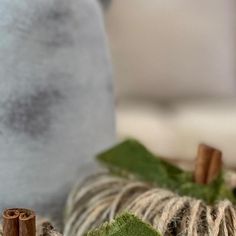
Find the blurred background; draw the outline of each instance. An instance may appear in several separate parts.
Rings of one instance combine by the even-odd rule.
[[[104,6],[105,24],[113,61],[116,99],[117,125],[117,133],[120,138],[129,136],[137,138],[143,142],[154,151],[170,158],[175,158],[192,161],[195,156],[198,143],[203,142],[213,145],[223,150],[226,165],[236,165],[236,68],[236,4],[234,0],[181,0],[177,1],[161,0],[100,0]]]

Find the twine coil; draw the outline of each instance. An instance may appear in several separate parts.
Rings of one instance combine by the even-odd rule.
[[[130,180],[122,178],[105,173],[89,177],[83,183],[76,186],[71,193],[68,199],[66,210],[65,225],[64,236],[82,236],[88,231],[100,225],[105,221],[110,221],[118,214],[122,211],[127,211],[131,212],[150,224],[164,235],[170,236],[175,235],[198,236],[211,235],[215,236],[220,235],[236,235],[236,213],[234,205],[228,200],[221,201],[217,204],[213,206],[209,206],[200,200],[188,197],[181,197],[170,191],[159,188],[155,188],[148,184],[140,181]]]
[[[82,183],[77,184],[69,196],[67,203],[65,215],[65,221],[64,236],[82,236],[88,231],[100,225],[104,222],[113,220],[117,214],[123,211],[127,211],[131,212],[150,224],[165,236],[170,236],[174,235],[183,236],[203,236],[207,235],[214,236],[231,236],[236,235],[236,210],[234,205],[228,200],[221,201],[217,204],[213,206],[206,205],[203,201],[188,197],[181,197],[170,191],[163,189],[154,187],[147,183],[139,181],[126,179],[108,174],[107,172],[89,177]],[[37,221],[37,236],[63,236],[54,229],[48,220],[39,217]],[[235,174],[226,175],[228,184],[235,183]],[[0,225],[0,236],[2,235],[2,225]]]

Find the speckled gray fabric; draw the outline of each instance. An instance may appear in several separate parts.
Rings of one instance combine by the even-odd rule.
[[[1,0],[0,5],[0,146],[1,153],[0,158],[0,209],[7,207],[18,207],[31,208],[44,215],[61,215],[64,201],[73,181],[92,172],[97,167],[93,163],[94,154],[112,144],[114,140],[114,130],[112,84],[112,73],[103,25],[101,10],[99,3],[95,0]]]
[[[102,5],[105,9],[111,4],[112,0],[98,0],[100,1]]]

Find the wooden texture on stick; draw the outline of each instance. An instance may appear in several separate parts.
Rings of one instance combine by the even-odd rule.
[[[36,234],[36,217],[34,212],[30,210],[26,209],[22,209],[20,210],[19,223],[19,236],[35,236]]]
[[[210,183],[219,175],[222,168],[222,152],[216,149],[213,152],[210,164],[208,171],[207,180],[206,182],[207,184]]]
[[[200,144],[198,148],[198,152],[196,160],[194,178],[195,182],[199,184],[205,184],[207,180],[208,170],[210,165],[212,153],[213,153],[214,149],[204,144]]]
[[[27,209],[15,208],[13,209],[6,209],[3,213],[3,236],[35,236],[36,234],[36,217],[34,211]]]
[[[3,213],[3,236],[19,236],[19,221],[20,211],[19,213],[18,209],[6,209]]]
[[[197,156],[196,161],[194,176],[194,181],[199,184],[208,184],[215,180],[218,175],[220,174],[222,167],[222,152],[219,150],[204,144],[200,144],[198,148],[198,152]]]

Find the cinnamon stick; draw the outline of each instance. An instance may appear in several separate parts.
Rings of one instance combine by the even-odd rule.
[[[6,209],[3,213],[3,236],[19,236],[19,223],[18,218],[19,220],[20,212],[17,210],[19,209]]]
[[[213,152],[212,157],[211,155],[211,160],[210,165],[208,171],[207,180],[206,182],[207,184],[213,182],[211,181],[215,180],[218,175],[219,175],[222,168],[222,152],[216,149]]]
[[[36,236],[36,217],[34,211],[26,209],[20,209],[19,224],[19,236]]]
[[[208,176],[208,170],[210,165],[211,159],[212,154],[214,150],[213,148],[209,146],[204,144],[200,144],[198,148],[198,152],[196,160],[194,176],[194,181],[199,184],[206,184]]]

